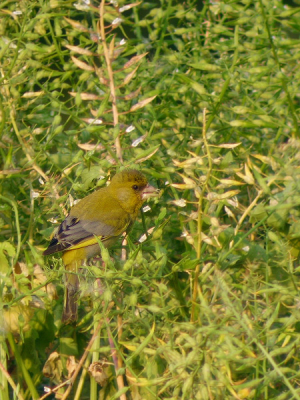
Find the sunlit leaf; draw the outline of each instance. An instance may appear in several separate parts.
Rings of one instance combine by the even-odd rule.
[[[149,98],[143,100],[137,103],[130,108],[129,112],[133,112],[139,109],[144,107],[154,100],[157,96],[156,95]]]
[[[125,63],[123,68],[126,69],[130,67],[138,62],[148,54],[148,52],[132,57],[128,62]]]
[[[73,56],[71,56],[71,58],[75,65],[81,69],[88,71],[93,71],[95,70],[94,67],[80,60]]]
[[[153,148],[148,149],[140,153],[134,160],[135,162],[140,163],[145,161],[151,158],[159,149],[160,145],[158,145]]]
[[[87,49],[82,48],[77,46],[67,45],[66,43],[65,47],[74,52],[80,54],[89,56],[93,56],[98,55]]]
[[[127,85],[133,78],[136,74],[137,71],[139,67],[138,65],[137,67],[133,69],[133,72],[132,70],[129,74],[128,73],[124,79],[123,84],[123,85]]]
[[[88,28],[87,28],[81,24],[79,22],[66,17],[63,18],[74,28],[78,30],[83,32],[87,32],[89,31]]]
[[[69,92],[69,93],[72,97],[76,97],[77,93],[79,95],[82,100],[101,100],[104,98],[91,93],[86,93],[80,92],[82,93],[74,92]]]

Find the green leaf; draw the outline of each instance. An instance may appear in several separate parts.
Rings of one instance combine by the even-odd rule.
[[[263,204],[259,204],[251,211],[250,216],[250,222],[252,223],[256,223],[260,221],[265,217],[267,216],[267,213],[264,205]]]
[[[205,71],[220,71],[221,69],[221,67],[220,67],[215,64],[210,64],[204,61],[198,63],[194,63],[188,64],[188,65],[193,68]]]
[[[10,243],[8,242],[1,242],[0,245],[0,270],[1,274],[5,275],[6,274],[9,272],[9,264],[7,259],[7,255],[9,257],[13,257],[16,253],[15,247]]]

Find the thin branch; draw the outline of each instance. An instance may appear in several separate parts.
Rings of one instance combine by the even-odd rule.
[[[240,227],[245,219],[249,214],[250,212],[257,203],[257,202],[263,193],[263,192],[264,191],[260,190],[255,198],[247,208],[244,212],[240,219],[239,220],[237,225],[236,225],[234,234],[237,235]]]
[[[39,400],[43,400],[49,396],[50,395],[56,392],[57,390],[66,385],[69,384],[69,386],[66,391],[63,395],[61,399],[62,400],[66,400],[72,389],[72,387],[85,361],[88,356],[94,342],[98,335],[102,325],[102,321],[100,320],[96,329],[86,348],[84,353],[79,362],[71,378],[60,384],[51,390],[43,396],[39,398]]]
[[[195,320],[197,294],[200,289],[198,283],[200,271],[200,261],[202,250],[202,209],[204,194],[207,190],[208,184],[212,170],[212,162],[211,155],[206,135],[206,108],[204,108],[203,113],[203,126],[202,133],[204,145],[208,160],[208,170],[206,176],[205,182],[202,188],[201,192],[199,196],[198,207],[198,212],[197,235],[197,256],[198,262],[195,270],[193,286],[192,302],[191,317],[191,321],[194,322]]]
[[[79,362],[76,369],[73,374],[69,381],[70,383],[69,387],[68,388],[62,397],[61,400],[66,400],[71,391],[73,383],[74,383],[91,349],[95,339],[96,339],[98,335],[102,325],[102,321],[100,320],[96,329],[91,339],[86,348],[84,353]]]
[[[18,400],[24,400],[24,398],[20,392],[19,392],[17,387],[10,375],[1,362],[0,363],[0,368],[2,372],[6,378],[12,388],[14,392],[14,395],[17,396]]]
[[[107,67],[109,79],[110,92],[112,100],[112,107],[114,127],[117,127],[119,123],[119,116],[116,101],[116,93],[115,89],[113,72],[111,62],[109,51],[106,41],[105,26],[104,22],[105,4],[105,0],[102,0],[100,6],[100,34],[102,42],[104,55]],[[115,140],[115,144],[116,152],[117,156],[121,163],[123,162],[122,155],[122,150],[120,140],[120,135],[118,134]]]

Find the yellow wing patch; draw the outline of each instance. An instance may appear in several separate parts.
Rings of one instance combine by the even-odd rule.
[[[98,242],[96,238],[97,237],[93,237],[93,238],[88,239],[81,242],[75,245],[69,247],[65,250],[73,250],[78,249],[92,245],[97,244]],[[111,237],[108,237],[98,236],[98,239],[102,241],[104,241],[110,238]]]

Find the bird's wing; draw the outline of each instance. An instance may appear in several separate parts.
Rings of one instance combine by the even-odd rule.
[[[125,231],[130,223],[130,219],[126,222],[122,221],[122,226],[115,223],[114,226],[98,220],[81,220],[70,214],[61,224],[56,232],[49,245],[48,249],[45,250],[43,254],[48,255],[60,251],[88,246],[97,243],[96,235],[102,242],[113,237],[117,237]]]

